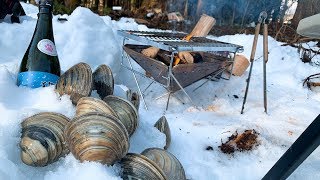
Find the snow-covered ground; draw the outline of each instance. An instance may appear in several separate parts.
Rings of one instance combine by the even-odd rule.
[[[172,142],[168,150],[178,158],[184,167],[188,179],[261,179],[266,173],[320,112],[320,94],[309,90],[301,85],[304,78],[320,71],[319,66],[313,66],[302,63],[296,49],[289,47],[284,47],[279,43],[269,36],[269,60],[267,67],[268,115],[264,113],[263,105],[262,76],[262,57],[255,62],[247,101],[244,114],[240,114],[248,73],[241,77],[233,77],[228,81],[209,82],[195,91],[192,91],[204,81],[204,79],[186,88],[196,106],[189,103],[182,104],[177,98],[188,101],[181,92],[177,92],[171,99],[168,110],[165,114],[171,128]],[[75,108],[71,103],[68,96],[58,97],[53,86],[45,88],[31,89],[16,86],[17,73],[20,62],[31,39],[37,19],[37,8],[31,5],[22,4],[28,16],[23,19],[21,24],[12,24],[4,22],[0,24],[0,176],[0,180],[17,179],[89,179],[93,180],[104,179],[120,179],[118,166],[109,167],[95,162],[87,162],[81,163],[70,154],[56,162],[45,167],[31,167],[23,164],[20,158],[19,144],[21,132],[20,124],[23,119],[39,112],[47,111],[63,113],[72,119],[75,113]],[[133,77],[130,72],[120,67],[121,51],[121,38],[116,35],[117,29],[144,30],[149,30],[144,26],[139,25],[131,19],[124,18],[119,21],[113,21],[108,17],[100,17],[85,8],[77,8],[68,18],[69,22],[61,23],[57,21],[58,16],[54,16],[53,23],[55,40],[62,70],[65,71],[78,62],[86,62],[94,69],[101,64],[106,64],[111,67],[115,76],[116,84],[121,84],[136,90]],[[164,113],[166,102],[166,97],[155,100],[155,98],[166,92],[159,84],[153,84],[145,93],[145,97],[149,110],[144,110],[142,102],[139,109],[140,123],[138,129],[131,138],[129,152],[141,153],[145,149],[151,147],[163,147],[165,143],[165,136],[152,126]],[[237,152],[233,155],[223,154],[218,147],[223,142],[235,131],[241,132],[246,129],[255,129],[259,134],[260,146],[249,152]],[[290,179],[320,179],[320,152],[318,148],[290,177]],[[240,35],[217,37],[209,37],[222,41],[243,45],[245,50],[243,54],[249,58],[253,39],[253,35]],[[143,90],[149,85],[150,80],[137,76]],[[258,44],[256,57],[260,57],[262,53],[262,36],[260,36]],[[213,151],[207,151],[206,146],[213,146]],[[120,95],[120,87],[115,91]]]

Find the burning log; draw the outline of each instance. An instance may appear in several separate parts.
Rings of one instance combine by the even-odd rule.
[[[142,50],[141,53],[146,56],[151,58],[155,58],[157,55],[160,49],[155,47],[149,47],[149,48]]]
[[[210,31],[216,22],[216,21],[213,17],[203,14],[200,19],[196,25],[191,33],[184,38],[187,42],[188,41],[193,37],[195,36],[198,37],[203,37],[207,36]],[[174,65],[181,63],[194,63],[195,60],[194,59],[193,55],[189,52],[179,52],[177,57],[175,57],[175,60]],[[141,53],[146,56],[151,58],[155,58],[157,55],[159,51],[159,48],[151,47],[148,48],[143,50],[142,51]],[[161,55],[162,57],[164,56],[162,55]]]
[[[216,21],[213,17],[203,14],[200,19],[197,23],[192,32],[186,37],[185,38],[188,42],[192,37],[196,36],[197,37],[203,37],[207,36],[210,31],[216,22]],[[194,61],[194,59],[190,52],[179,52],[178,55],[179,59],[181,59],[183,63],[193,63]],[[179,63],[178,61],[177,65]]]
[[[192,38],[194,36],[203,37],[207,36],[210,31],[215,24],[216,22],[215,18],[212,17],[205,14],[203,14],[198,22],[191,33],[189,34]]]

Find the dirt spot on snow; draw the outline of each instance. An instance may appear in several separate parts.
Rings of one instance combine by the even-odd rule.
[[[255,147],[259,145],[259,143],[257,139],[259,134],[253,129],[254,130],[245,130],[242,134],[238,134],[238,132],[236,132],[229,137],[227,142],[226,143],[222,143],[219,147],[223,153],[230,154],[234,153],[236,151],[241,151],[239,152],[245,151],[249,151],[253,149]]]

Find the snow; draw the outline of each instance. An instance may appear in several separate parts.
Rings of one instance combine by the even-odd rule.
[[[301,85],[305,77],[319,72],[319,66],[313,66],[301,62],[297,50],[291,47],[284,46],[269,36],[269,60],[267,67],[268,115],[264,113],[263,105],[262,76],[262,57],[254,62],[248,98],[243,116],[240,112],[248,74],[248,70],[242,77],[233,77],[228,81],[208,82],[198,89],[194,91],[204,80],[198,82],[186,88],[196,107],[189,103],[183,104],[179,101],[188,102],[186,97],[180,92],[175,93],[170,101],[169,110],[165,112],[167,96],[154,100],[159,96],[166,92],[159,84],[153,84],[145,93],[145,98],[149,110],[144,109],[142,101],[139,110],[139,127],[130,139],[130,147],[129,152],[140,153],[145,149],[151,147],[163,147],[165,143],[165,136],[152,126],[165,113],[171,130],[172,142],[168,150],[178,158],[184,167],[188,179],[261,179],[274,164],[314,119],[320,111],[320,94],[309,90]],[[20,62],[31,39],[37,19],[37,7],[22,3],[28,16],[24,17],[21,24],[12,24],[4,22],[0,24],[0,175],[0,179],[90,179],[94,180],[105,179],[121,179],[119,175],[120,170],[117,164],[109,167],[95,162],[85,162],[81,163],[70,154],[45,167],[31,167],[23,164],[20,158],[19,144],[21,132],[20,124],[23,119],[39,112],[49,111],[62,113],[71,118],[75,115],[75,108],[67,96],[58,97],[53,86],[45,88],[31,89],[15,85]],[[120,29],[129,30],[149,30],[146,26],[136,24],[133,19],[123,18],[118,21],[113,21],[109,16],[100,17],[87,9],[78,7],[70,16],[62,15],[68,18],[68,22],[62,23],[56,21],[59,16],[54,16],[53,21],[54,35],[62,70],[65,71],[78,62],[86,62],[94,69],[101,64],[106,64],[110,66],[115,76],[116,85],[115,94],[124,96],[126,87],[137,91],[132,74],[120,66],[122,40],[115,32]],[[255,129],[259,134],[260,146],[249,152],[237,152],[233,155],[223,154],[217,147],[223,142],[235,131],[241,132],[246,129]],[[320,179],[320,152],[318,148],[290,177],[290,179]],[[253,39],[252,35],[237,34],[232,36],[208,37],[218,40],[243,45],[245,50],[243,54],[249,58]],[[142,89],[146,88],[151,81],[146,78],[137,76]],[[256,58],[262,56],[262,36],[259,36]],[[213,146],[213,151],[205,150],[207,146]],[[240,97],[235,99],[234,94]],[[134,64],[139,70],[138,65]]]

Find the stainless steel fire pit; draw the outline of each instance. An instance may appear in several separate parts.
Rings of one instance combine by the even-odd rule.
[[[123,43],[123,56],[121,65],[133,72],[134,77],[143,101],[144,101],[143,95],[142,95],[139,84],[136,78],[136,74],[146,75],[138,72],[132,67],[130,58],[125,55],[129,55],[133,59],[146,71],[147,77],[151,78],[152,80],[161,84],[169,91],[169,95],[167,103],[167,107],[168,109],[169,98],[171,94],[179,90],[183,91],[192,103],[191,97],[185,92],[184,88],[197,81],[205,77],[215,77],[223,72],[229,66],[233,67],[234,57],[237,52],[243,51],[243,47],[238,45],[213,40],[203,37],[193,37],[188,41],[184,40],[184,37],[188,34],[175,32],[154,32],[132,31],[118,31],[118,34],[124,38]],[[184,51],[199,52],[203,52],[203,62],[199,63],[173,65],[174,58],[176,54]],[[156,47],[162,50],[167,51],[170,58],[170,65],[167,65],[156,59],[150,58],[141,54],[141,50],[142,50],[151,46]],[[128,61],[130,66],[124,65],[124,56]],[[234,56],[227,56],[222,54],[231,54]],[[231,75],[227,78],[228,80]]]

